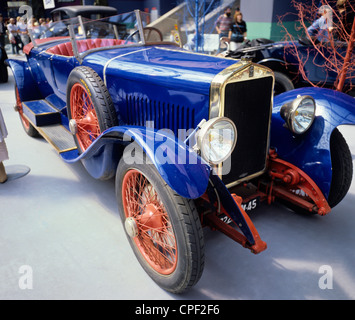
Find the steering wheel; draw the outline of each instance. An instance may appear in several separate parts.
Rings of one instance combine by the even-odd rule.
[[[153,27],[145,27],[144,29],[143,27],[144,36],[147,42],[151,42],[155,41],[159,42],[163,41],[163,36],[161,32],[157,29]],[[127,37],[124,44],[127,44],[139,31],[139,29],[137,29]],[[156,38],[158,39],[155,39]]]

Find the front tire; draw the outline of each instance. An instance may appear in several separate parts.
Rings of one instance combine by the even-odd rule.
[[[145,159],[139,164],[127,164],[123,156],[118,167],[116,177],[116,192],[119,209],[129,242],[140,264],[152,279],[160,286],[166,290],[175,293],[181,293],[196,284],[202,275],[204,264],[204,241],[201,223],[193,200],[184,198],[175,193],[164,181],[153,164],[147,163]]]

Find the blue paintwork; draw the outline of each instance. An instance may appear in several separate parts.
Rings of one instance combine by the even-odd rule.
[[[327,198],[329,193],[332,176],[332,170],[330,150],[330,138],[331,134],[335,128],[341,125],[355,125],[355,99],[345,94],[328,89],[314,88],[298,89],[281,94],[275,97],[272,116],[271,137],[271,146],[276,148],[279,155],[282,159],[295,165],[307,173],[315,182]],[[284,127],[284,121],[281,117],[279,112],[282,105],[296,98],[299,95],[311,95],[316,101],[316,118],[310,130],[303,135],[299,136],[293,136],[289,129]]]
[[[192,149],[187,147],[183,142],[176,140],[173,134],[168,132],[164,132],[144,127],[121,126],[111,128],[102,133],[100,137],[81,155],[76,152],[70,152],[70,154],[62,154],[62,157],[65,161],[70,163],[82,160],[85,167],[94,178],[100,178],[104,177],[109,178],[114,175],[120,158],[119,155],[122,151],[122,146],[126,146],[130,141],[134,140],[147,155],[162,177],[171,188],[180,195],[186,198],[198,198],[204,193],[207,187],[211,168],[208,164],[201,159]]]
[[[44,126],[54,124],[61,123],[61,117],[59,112],[43,100],[37,101],[30,101],[26,102],[23,108],[24,113],[30,120],[35,126]]]
[[[33,76],[33,73],[27,62],[18,60],[7,60],[9,65],[14,73],[15,79],[16,84],[19,91],[19,94],[22,101],[27,101],[39,99],[37,98],[42,96],[41,95],[37,84]]]

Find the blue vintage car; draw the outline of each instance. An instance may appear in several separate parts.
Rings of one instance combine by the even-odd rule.
[[[267,247],[246,212],[253,209],[261,202],[270,203],[279,200],[296,210],[311,214],[325,215],[346,195],[352,179],[352,159],[348,146],[337,128],[341,124],[355,124],[354,100],[346,95],[326,89],[311,88],[294,90],[274,97],[274,74],[269,68],[246,61],[214,57],[183,50],[178,25],[173,21],[166,21],[163,31],[150,27],[143,13],[136,11],[103,21],[83,21],[69,25],[69,36],[35,39],[25,48],[26,60],[7,60],[15,76],[16,107],[25,130],[29,136],[41,135],[57,150],[60,157],[69,163],[81,161],[90,175],[97,179],[111,179],[115,176],[118,207],[129,242],[143,268],[161,287],[177,294],[193,286],[200,279],[204,265],[204,244],[203,227],[207,226],[219,230],[254,253],[261,253]],[[125,25],[128,32],[118,33],[116,25]]]

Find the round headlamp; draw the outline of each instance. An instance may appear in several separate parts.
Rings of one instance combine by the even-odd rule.
[[[217,117],[210,120],[202,124],[201,128],[196,134],[196,146],[198,150],[200,150],[202,158],[208,162],[212,164],[218,164],[226,160],[230,156],[233,151],[236,144],[237,138],[237,130],[235,124],[229,119],[225,117]]]
[[[314,99],[310,96],[298,96],[297,98],[290,102],[282,106],[280,112],[281,116],[285,121],[287,126],[293,133],[298,134],[302,134],[306,132],[311,126],[315,118],[316,109],[316,105]]]

